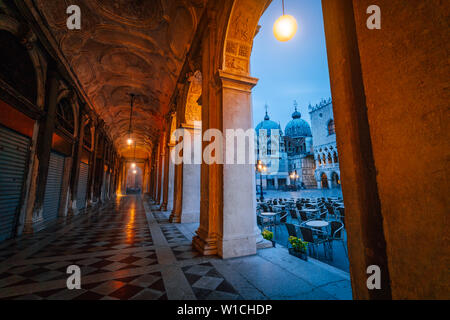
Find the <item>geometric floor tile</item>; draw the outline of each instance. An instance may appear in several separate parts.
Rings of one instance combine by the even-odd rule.
[[[192,248],[192,245],[180,245],[182,246],[177,246],[171,248],[177,260],[180,260],[178,261],[193,259],[200,256],[200,253]]]
[[[143,300],[147,299],[158,300],[166,300],[167,298],[162,278],[160,272],[156,272],[143,276],[131,277],[81,285],[81,289],[70,290],[66,288],[45,291],[35,292],[31,295],[8,298],[15,300],[29,299],[48,300],[99,300],[103,299],[108,300]],[[139,277],[144,277],[145,281],[139,281]]]
[[[236,291],[212,265],[208,262],[196,265],[188,266],[182,268],[184,274],[189,283],[192,287],[194,293],[197,299],[202,300],[238,300],[242,298]]]
[[[175,225],[169,224],[166,225],[162,224],[160,226],[165,238],[169,244],[180,243],[178,242],[188,241],[188,240],[179,230]]]

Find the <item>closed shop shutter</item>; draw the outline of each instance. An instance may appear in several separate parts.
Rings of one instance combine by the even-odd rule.
[[[50,157],[49,166],[44,199],[43,212],[44,223],[48,223],[57,218],[59,209],[63,176],[64,167],[64,163],[65,157],[58,154],[51,152]]]
[[[5,128],[0,125],[0,242],[14,236],[14,230],[18,218],[21,200],[22,200],[22,191],[28,159],[30,142],[30,139]]]
[[[89,165],[86,164],[82,162],[80,164],[79,176],[77,194],[77,209],[81,209],[85,208],[86,198],[87,187],[88,179]]]

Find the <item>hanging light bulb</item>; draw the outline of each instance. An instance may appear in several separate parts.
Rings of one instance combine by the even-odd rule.
[[[132,163],[131,165],[133,169],[134,168],[136,167],[136,163]]]
[[[283,15],[279,18],[276,21],[274,25],[273,30],[275,36],[278,41],[285,42],[291,40],[295,35],[297,31],[298,27],[296,19],[292,16],[290,15],[286,15],[284,12],[284,0],[283,0],[282,4],[283,8]]]
[[[133,174],[137,174],[137,170],[133,170]]]
[[[130,102],[130,112],[129,127],[128,131],[129,137],[127,140],[127,143],[130,147],[133,143],[132,136],[132,121],[133,109],[133,105],[135,97],[135,95],[134,94],[130,94],[131,101]]]

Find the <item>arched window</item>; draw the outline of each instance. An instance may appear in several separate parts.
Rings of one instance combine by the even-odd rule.
[[[328,123],[327,127],[328,129],[328,135],[336,134],[335,133],[335,126],[334,121],[332,118]]]
[[[328,163],[331,164],[332,162],[332,158],[330,153],[329,152],[327,156],[328,160]]]
[[[333,155],[333,161],[334,163],[338,163],[338,157],[336,152],[334,152]]]
[[[35,68],[26,48],[22,45],[16,37],[8,31],[0,30],[0,41],[1,45],[0,56],[0,78],[35,105],[37,97],[37,84]]]
[[[60,126],[66,130],[69,133],[73,135],[74,133],[74,116],[72,107],[69,100],[67,98],[63,98],[58,104],[57,111],[57,120]]]

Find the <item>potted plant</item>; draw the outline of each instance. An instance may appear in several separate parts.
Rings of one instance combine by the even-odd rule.
[[[288,248],[290,254],[299,258],[303,260],[307,261],[307,252],[308,242],[302,240],[296,237],[292,236],[290,236],[288,240],[292,247]]]
[[[272,242],[273,247],[277,246],[276,245],[274,240],[273,239],[273,232],[270,231],[266,229],[264,229],[262,233],[263,238]]]

